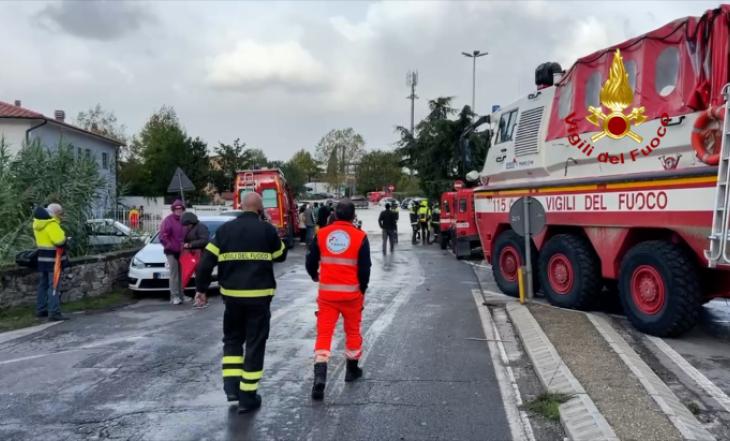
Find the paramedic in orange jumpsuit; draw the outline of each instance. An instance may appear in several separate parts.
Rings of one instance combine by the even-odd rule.
[[[369,242],[365,233],[353,225],[355,210],[353,203],[347,199],[339,202],[335,209],[336,222],[320,229],[311,244],[306,257],[306,269],[315,282],[319,282],[317,322],[317,335],[315,347],[314,382],[312,392],[312,399],[323,400],[333,332],[340,315],[343,315],[346,338],[345,343],[345,355],[347,360],[345,382],[355,381],[362,376],[362,369],[357,365],[362,353],[362,339],[360,328],[364,296],[369,283],[371,262]]]

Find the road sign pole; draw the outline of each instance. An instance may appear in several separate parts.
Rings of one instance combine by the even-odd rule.
[[[529,217],[530,209],[530,198],[527,197],[524,204],[523,213],[525,225],[525,232],[524,236],[525,242],[525,261],[524,265],[526,269],[525,274],[526,281],[527,299],[531,300],[533,297],[533,289],[532,276],[533,272],[531,260],[531,239],[530,241],[531,234],[530,215]]]

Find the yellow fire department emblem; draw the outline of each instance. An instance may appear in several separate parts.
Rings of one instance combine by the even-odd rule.
[[[627,73],[625,69],[619,49],[616,49],[608,77],[600,92],[600,102],[611,111],[608,115],[604,114],[602,107],[588,106],[589,115],[585,118],[590,122],[603,130],[592,136],[590,140],[594,142],[606,136],[615,139],[621,139],[626,135],[637,143],[641,143],[644,138],[632,131],[631,126],[643,123],[646,119],[644,107],[633,108],[631,112],[627,115],[622,112],[633,102],[633,94]]]

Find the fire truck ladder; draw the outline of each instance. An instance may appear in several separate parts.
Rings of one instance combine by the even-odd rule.
[[[730,258],[728,246],[729,237],[728,231],[730,216],[730,122],[730,107],[727,102],[730,97],[730,83],[724,87],[723,92],[726,103],[724,113],[723,131],[716,193],[713,215],[712,233],[709,237],[710,241],[710,249],[704,252],[710,268],[714,268],[719,265],[730,265]]]

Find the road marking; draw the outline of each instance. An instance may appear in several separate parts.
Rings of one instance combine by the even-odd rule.
[[[650,341],[665,355],[672,361],[688,376],[693,380],[710,396],[719,403],[726,412],[730,413],[730,397],[726,394],[702,373],[688,362],[685,358],[668,345],[663,339],[652,336],[645,336]]]
[[[36,359],[44,357],[57,355],[97,348],[103,346],[115,343],[136,341],[145,338],[145,336],[134,336],[130,337],[124,337],[109,339],[81,346],[77,348],[28,356],[7,360],[0,361],[0,365],[4,365],[24,361]]]
[[[681,402],[671,389],[666,385],[640,357],[611,325],[606,317],[592,313],[585,314],[609,345],[623,361],[658,405],[661,410],[669,419],[685,439],[692,440],[715,440],[714,436],[710,434],[689,410]]]
[[[483,331],[487,340],[487,344],[500,391],[513,440],[523,440],[534,441],[535,437],[527,413],[518,409],[523,403],[515,377],[510,365],[504,346],[501,341],[501,337],[489,311],[488,307],[484,306],[481,290],[473,288],[472,293],[476,305]]]
[[[53,326],[63,323],[59,321],[57,322],[52,322],[46,323],[31,327],[0,333],[0,344],[19,338],[36,333]]]

